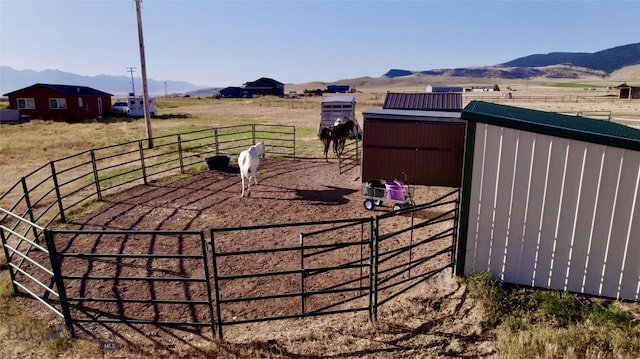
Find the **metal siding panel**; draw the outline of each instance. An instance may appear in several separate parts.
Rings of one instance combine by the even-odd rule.
[[[499,150],[500,128],[493,126],[487,126],[483,161],[482,179],[479,202],[480,203],[478,220],[479,219],[478,231],[479,237],[487,242],[478,248],[477,253],[478,258],[486,258],[487,264],[487,268],[493,268],[493,264],[491,260],[493,251],[495,250],[492,235],[496,205],[495,201],[497,188]],[[492,272],[494,277],[498,274]]]
[[[492,236],[493,248],[491,261],[492,265],[492,272],[496,274],[501,280],[504,280],[505,272],[505,264],[508,253],[507,249],[511,240],[509,237],[509,226],[511,214],[511,206],[514,184],[513,180],[515,168],[515,157],[517,145],[517,131],[505,128],[501,128],[500,144],[500,155],[498,169],[498,176],[496,186],[497,189],[495,202],[496,206],[494,220],[494,226]]]
[[[564,174],[566,163],[566,154],[568,147],[568,140],[561,138],[554,137],[551,141],[551,146],[549,168],[544,195],[544,202],[538,260],[537,259],[536,278],[535,285],[541,287],[547,287],[551,286],[553,256],[558,239],[557,237],[558,219]]]
[[[621,155],[623,159],[618,185],[615,189],[615,194],[616,198],[612,221],[610,240],[607,253],[605,271],[604,269],[602,292],[604,296],[619,298],[621,291],[620,287],[625,261],[625,252],[631,240],[631,235],[629,231],[633,214],[635,203],[629,200],[637,190],[638,177],[640,171],[638,163],[633,161],[633,151],[627,150],[623,150]],[[640,232],[636,232],[634,237],[640,237]],[[636,262],[638,257],[638,252],[635,252]]]
[[[603,282],[603,274],[606,264],[606,259],[607,247],[609,243],[611,226],[611,215],[614,211],[615,191],[618,181],[620,164],[622,160],[623,150],[609,147],[605,153],[602,174],[600,182],[595,210],[595,214],[592,240],[589,255],[588,265],[586,269],[585,292],[589,294],[601,295],[601,289]]]
[[[523,131],[517,131],[517,141],[515,153],[515,164],[514,183],[512,192],[511,217],[509,228],[509,240],[504,272],[504,280],[513,283],[520,283],[524,284],[531,280],[531,277],[525,278],[522,277],[522,269],[523,257],[532,254],[526,252],[524,247],[526,219],[530,193],[532,160],[534,147],[534,134]]]
[[[601,169],[604,156],[605,147],[601,145],[591,144],[587,144],[582,174],[581,189],[577,207],[576,220],[579,224],[576,228],[574,233],[575,239],[572,247],[571,264],[567,277],[567,291],[582,292],[584,288],[586,270],[592,238],[592,233],[598,190],[601,174]]]
[[[576,224],[576,218],[578,211],[579,192],[581,188],[583,163],[586,150],[586,143],[578,141],[569,140],[562,191],[561,205],[558,212],[559,219],[557,231],[557,240],[553,257],[553,276],[551,282],[551,287],[560,290],[566,290],[568,285],[568,274],[571,263],[571,251],[577,239],[575,236]]]
[[[535,134],[534,137],[534,146],[533,161],[531,173],[531,180],[529,201],[527,204],[527,212],[523,253],[524,255],[521,264],[521,278],[527,278],[526,282],[520,284],[534,285],[538,276],[537,265],[537,261],[539,254],[539,249],[544,201],[544,193],[548,169],[549,155],[551,144],[551,136]]]
[[[509,130],[503,131],[501,142],[498,127],[477,124],[469,209],[469,230],[467,236],[465,274],[490,269],[496,278],[504,271],[504,279],[509,282],[561,289],[624,299],[638,300],[640,295],[640,267],[636,264],[640,251],[640,156],[638,152],[544,135]],[[503,251],[506,245],[506,260]]]
[[[362,177],[363,181],[382,178],[387,179],[404,179],[403,172],[407,174],[410,183],[422,185],[433,185],[459,187],[461,182],[463,157],[465,123],[446,123],[423,121],[390,121],[367,121],[365,125],[366,129],[363,139],[363,160]],[[385,148],[387,151],[378,151]]]
[[[472,172],[472,179],[469,197],[469,210],[467,242],[466,249],[464,274],[469,275],[474,273],[483,271],[487,269],[487,262],[486,257],[480,258],[478,252],[479,248],[486,247],[485,238],[480,236],[479,230],[480,223],[481,199],[485,152],[486,139],[487,133],[486,131],[487,125],[483,124],[477,124],[475,134],[474,153]]]
[[[619,295],[620,298],[637,301],[640,300],[640,266],[638,262],[638,253],[640,253],[640,151],[632,152],[627,150],[625,161],[631,168],[635,167],[635,189],[633,183],[633,171],[629,169],[629,177],[624,177],[630,181],[628,185],[627,199],[631,204],[632,216],[629,221],[628,232],[628,243],[624,265],[622,272],[621,289]]]

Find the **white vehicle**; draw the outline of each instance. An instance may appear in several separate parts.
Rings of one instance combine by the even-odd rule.
[[[127,102],[119,101],[113,104],[112,108],[112,112],[116,115],[129,115],[129,108]]]
[[[362,134],[362,130],[356,118],[356,108],[355,110],[356,102],[355,97],[351,96],[332,96],[323,100],[321,104],[321,117],[318,129],[318,135],[320,135],[323,128],[329,128],[339,123],[343,123],[352,119],[355,123],[355,131],[357,132],[350,137],[355,138],[361,138]]]
[[[128,98],[129,112],[130,117],[145,117],[144,108],[144,101],[142,96],[131,96]],[[154,117],[156,110],[156,100],[154,97],[150,97],[148,103],[149,101],[149,111],[150,117]]]

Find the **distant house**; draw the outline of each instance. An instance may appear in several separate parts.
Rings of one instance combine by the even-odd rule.
[[[220,93],[220,97],[225,98],[251,98],[251,93],[245,90],[244,88],[240,87],[227,87],[222,89],[218,92]]]
[[[492,92],[494,91],[494,87],[488,86],[482,86],[478,87],[471,88],[470,91],[475,92]]]
[[[621,85],[614,87],[620,91],[619,98],[624,99],[640,99],[640,87],[632,86],[630,86],[625,83],[621,84]]]
[[[77,122],[89,119],[99,118],[105,113],[111,113],[111,94],[85,86],[46,84],[37,83],[28,87],[4,94],[9,100],[9,109],[19,109],[22,116],[28,116],[32,119],[41,119],[59,121]]]
[[[327,88],[326,92],[329,93],[346,93],[350,92],[350,86],[346,85],[328,85]]]
[[[426,88],[426,92],[449,93],[456,93],[460,92],[460,93],[464,91],[462,87],[451,87],[443,85],[428,85]]]
[[[243,89],[248,92],[252,94],[252,96],[269,96],[267,95],[283,97],[285,85],[284,84],[273,79],[263,77],[257,80],[252,82],[248,82],[243,85]]]

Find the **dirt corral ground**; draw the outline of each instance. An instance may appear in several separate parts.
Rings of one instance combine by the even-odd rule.
[[[373,217],[391,211],[391,203],[383,203],[372,211],[364,209],[359,166],[339,175],[337,163],[318,160],[285,161],[266,158],[261,161],[257,185],[252,186],[251,197],[241,197],[240,177],[233,165],[228,171],[205,171],[195,176],[172,183],[140,185],[107,198],[101,209],[69,221],[66,228],[103,231],[137,230],[136,235],[112,234],[61,234],[56,239],[58,250],[67,253],[202,254],[200,235],[172,236],[146,236],[144,231],[204,231],[208,241],[208,228],[218,228]],[[223,346],[232,353],[247,345],[264,344],[266,350],[289,357],[299,355],[313,357],[385,357],[482,356],[494,352],[492,340],[482,336],[479,311],[448,269],[380,307],[377,322],[369,322],[367,311],[347,312],[367,305],[367,297],[341,293],[330,297],[308,298],[305,310],[348,310],[343,314],[225,326]],[[208,322],[210,313],[207,305],[157,303],[152,300],[176,300],[207,301],[207,286],[202,282],[190,283],[107,279],[116,276],[125,278],[139,276],[204,278],[202,259],[87,258],[82,256],[64,258],[62,273],[76,277],[65,281],[69,298],[100,298],[145,299],[141,303],[77,302],[70,311],[75,318],[127,318],[157,321]],[[118,342],[119,347],[154,356],[207,353],[208,347],[215,339],[210,328],[183,326],[178,330],[155,326],[87,323],[79,326],[79,338]],[[214,240],[215,251],[228,253],[265,248],[284,248],[299,245],[301,231],[322,231],[322,224],[308,228],[278,228],[229,234],[225,232],[216,233]],[[296,251],[236,258],[223,256],[218,264],[222,275],[299,269],[301,255]],[[276,298],[271,300],[234,303],[222,307],[222,321],[234,321],[294,314],[300,312],[300,301],[294,298]],[[296,292],[300,286],[298,276],[284,276],[279,280],[255,278],[220,284],[222,299]],[[304,265],[317,268],[348,263],[365,263],[368,259],[368,248],[354,246],[320,253]],[[350,283],[349,278],[368,278],[357,268],[310,277],[306,290],[326,290],[341,282],[340,288],[353,288],[367,283]],[[366,237],[369,228],[360,224],[330,232],[330,238],[319,239],[309,236],[311,243],[348,242]],[[416,186],[413,199],[417,204],[429,202],[449,192],[452,188]],[[383,232],[409,225],[414,219],[399,215],[380,225]],[[426,271],[445,265],[450,259],[448,254],[430,262]],[[450,241],[443,243],[434,241],[429,250],[438,251]],[[432,235],[441,230],[437,226],[418,236]],[[422,216],[434,216],[441,212],[424,211]],[[381,300],[387,298],[381,290]]]

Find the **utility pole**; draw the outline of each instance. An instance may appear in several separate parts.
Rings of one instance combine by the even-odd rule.
[[[127,67],[128,72],[132,73],[131,74],[131,83],[132,89],[131,96],[135,96],[135,90],[134,81],[133,72],[135,71],[136,67]]]
[[[146,72],[146,66],[144,50],[143,32],[142,28],[141,11],[141,0],[135,0],[136,6],[137,18],[138,32],[140,53],[141,69],[142,73],[143,91],[144,113],[147,132],[148,147],[153,149],[153,140],[151,128],[149,106],[149,101],[147,81]]]

